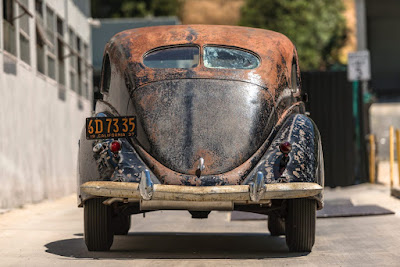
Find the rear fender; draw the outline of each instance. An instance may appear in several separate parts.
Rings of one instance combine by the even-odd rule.
[[[149,169],[126,138],[120,138],[121,146],[121,150],[115,158],[114,154],[110,151],[109,146],[114,139],[90,140],[86,140],[86,130],[84,126],[81,133],[79,145],[78,162],[78,205],[82,206],[85,201],[93,197],[81,191],[80,185],[90,181],[107,181],[130,182],[140,182],[141,174],[145,169]],[[108,107],[104,102],[98,101],[96,110],[97,114],[96,116],[119,116],[116,112]],[[160,183],[154,174],[150,171],[151,178],[152,182],[156,184]],[[100,145],[98,149],[94,148],[96,145]]]
[[[248,176],[244,182],[246,184],[250,183],[257,174],[257,172],[263,173],[266,184],[279,183],[302,182],[310,182],[317,183],[323,187],[324,185],[324,174],[323,157],[320,133],[314,122],[308,116],[301,114],[295,114],[288,117],[277,134],[270,146],[260,161]],[[289,142],[292,146],[286,166],[282,162],[284,155],[279,149],[279,145],[284,142]],[[321,205],[322,205],[322,196],[315,197]]]

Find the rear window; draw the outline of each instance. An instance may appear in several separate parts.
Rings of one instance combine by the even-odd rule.
[[[147,67],[154,68],[192,68],[196,67],[199,63],[199,48],[196,46],[183,46],[181,47],[176,47],[162,48],[151,52],[144,56],[143,62]]]
[[[205,67],[209,68],[230,69],[253,69],[259,66],[259,59],[253,54],[239,49],[222,47],[208,46],[204,48],[204,63]]]

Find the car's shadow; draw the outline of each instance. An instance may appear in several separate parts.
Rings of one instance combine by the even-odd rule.
[[[83,238],[76,238],[56,241],[46,244],[46,252],[66,257],[81,258],[109,258],[130,259],[134,258],[151,259],[252,259],[273,258],[296,257],[307,255],[309,253],[290,253],[286,245],[284,237],[273,237],[268,234],[256,233],[244,234],[246,233],[197,233],[175,232],[136,232],[130,233],[126,236],[115,236],[113,245],[110,252],[89,252],[86,247]],[[77,237],[82,234],[76,234]]]

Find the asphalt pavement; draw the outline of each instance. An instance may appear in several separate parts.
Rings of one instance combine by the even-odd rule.
[[[133,215],[132,225],[128,236],[117,236],[110,252],[88,252],[83,241],[83,210],[76,207],[76,196],[68,196],[55,201],[49,201],[24,207],[0,214],[0,266],[72,266],[84,264],[86,266],[236,266],[285,266],[289,265],[302,266],[400,266],[400,200],[390,197],[388,186],[364,184],[344,188],[326,189],[325,194],[327,200],[342,198],[350,198],[354,205],[376,204],[395,212],[394,215],[342,218],[318,219],[316,243],[312,253],[290,253],[286,247],[284,237],[273,237],[268,233],[266,221],[230,221],[230,212],[211,212],[209,219],[191,219],[189,213],[184,211],[163,211],[147,213],[145,218],[141,215]]]

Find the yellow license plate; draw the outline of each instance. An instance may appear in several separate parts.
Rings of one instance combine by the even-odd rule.
[[[131,137],[136,136],[136,116],[122,116],[120,117],[94,117],[86,118],[86,139],[97,139],[120,138]]]

